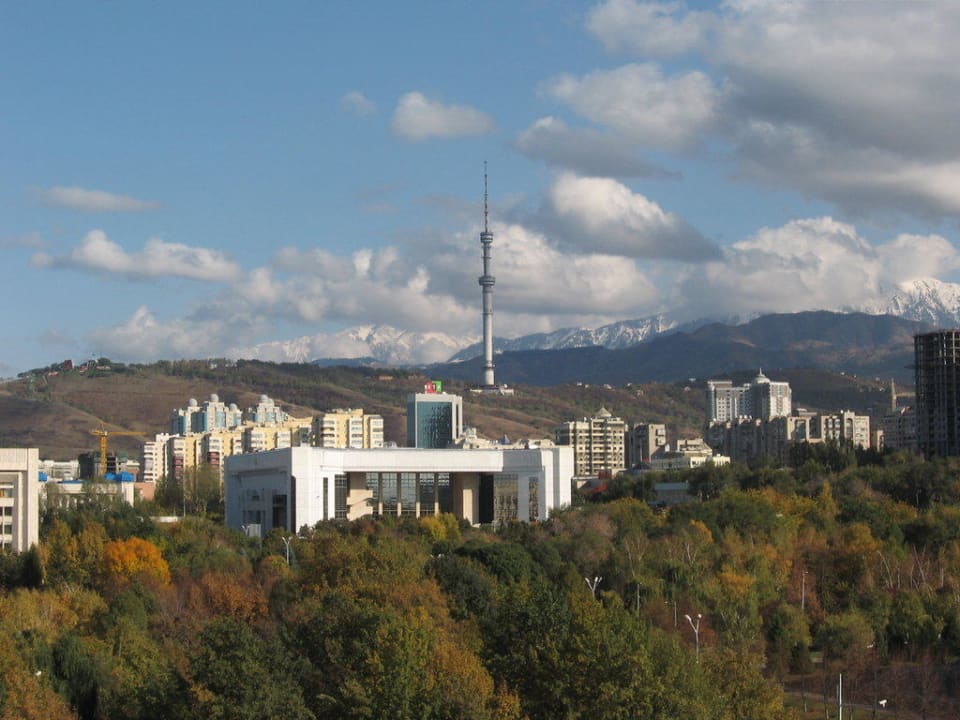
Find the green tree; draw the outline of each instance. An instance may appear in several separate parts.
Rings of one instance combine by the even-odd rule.
[[[198,646],[190,656],[190,672],[196,716],[216,720],[261,720],[265,718],[282,718],[292,720],[306,720],[315,716],[306,708],[301,690],[290,670],[291,658],[279,643],[259,637],[249,625],[229,618],[220,618],[209,624],[200,634]]]
[[[100,707],[100,694],[104,676],[103,669],[100,660],[80,635],[76,632],[71,632],[60,638],[53,648],[54,672],[63,693],[67,698],[81,720],[94,720],[98,715]]]

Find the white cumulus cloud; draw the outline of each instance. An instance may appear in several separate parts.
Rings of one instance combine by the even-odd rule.
[[[96,190],[74,187],[55,186],[47,189],[38,190],[37,195],[44,204],[53,207],[58,207],[90,213],[140,212],[156,208],[159,204],[127,196]]]
[[[640,59],[689,51],[695,58],[695,71],[666,75],[659,65],[644,63],[555,80],[548,88],[554,96],[582,116],[640,146],[671,150],[693,146],[708,147],[737,166],[737,177],[771,187],[793,188],[830,202],[855,216],[905,214],[944,219],[960,214],[960,136],[954,131],[960,108],[960,4],[945,2],[772,2],[748,0],[722,3],[712,11],[691,10],[684,3],[608,0],[587,14],[586,27],[608,50],[635,54]]]
[[[628,51],[643,55],[671,55],[684,52],[698,46],[702,41],[705,33],[713,23],[713,15],[703,12],[688,12],[685,4],[678,2],[638,2],[634,0],[611,0],[592,9],[587,18],[587,29],[611,51]]]
[[[572,75],[562,75],[548,82],[545,88],[549,94],[573,108],[578,113],[594,122],[613,128],[622,138],[641,145],[677,149],[697,144],[705,133],[713,129],[716,123],[720,93],[705,73],[696,70],[666,78],[655,64],[630,64],[611,70],[597,71],[578,78]]]
[[[688,316],[702,316],[705,308],[718,315],[742,315],[772,312],[795,312],[813,309],[842,310],[882,304],[899,284],[922,278],[933,277],[960,267],[960,258],[952,245],[941,236],[899,236],[879,245],[872,245],[859,235],[854,226],[828,217],[794,220],[780,227],[763,229],[726,249],[723,259],[689,270],[680,286],[673,306],[683,308]]]
[[[653,258],[702,262],[719,256],[719,249],[676,214],[665,211],[656,203],[619,182],[608,178],[582,177],[569,173],[562,173],[550,188],[547,202],[538,218],[551,235],[566,246],[574,247],[583,252],[603,253],[634,258]]]
[[[203,281],[224,282],[234,279],[239,273],[239,267],[219,251],[176,243],[169,243],[157,238],[150,238],[139,252],[130,253],[119,244],[109,239],[102,230],[92,230],[85,235],[81,242],[66,255],[57,256],[44,253],[36,253],[31,260],[35,266],[69,268],[144,277],[179,277]]]
[[[574,171],[581,175],[623,177],[644,177],[657,178],[676,177],[676,175],[645,161],[616,135],[602,133],[592,128],[571,128],[558,118],[545,117],[537,120],[528,128],[519,134],[514,143],[514,148],[528,157],[541,160],[553,166]]]
[[[419,141],[431,138],[449,138],[480,135],[490,132],[494,126],[493,120],[486,114],[472,107],[463,105],[446,105],[438,101],[430,99],[418,92],[409,92],[400,97],[391,122],[393,133],[407,140]]]

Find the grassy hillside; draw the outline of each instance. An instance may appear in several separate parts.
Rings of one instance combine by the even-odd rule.
[[[42,457],[70,458],[95,447],[96,439],[89,431],[103,424],[107,429],[140,431],[149,436],[166,430],[172,409],[184,407],[191,397],[201,402],[215,392],[223,402],[235,402],[242,410],[256,404],[261,394],[268,394],[294,416],[308,416],[339,407],[356,407],[384,416],[387,440],[405,443],[405,399],[408,393],[421,390],[428,377],[408,370],[382,370],[244,361],[231,365],[192,361],[135,366],[112,365],[112,369],[92,373],[64,372],[30,383],[26,379],[0,386],[0,444],[40,447]],[[483,396],[471,394],[467,383],[449,380],[444,389],[464,396],[465,423],[487,437],[534,438],[549,437],[559,422],[591,415],[602,406],[629,421],[669,422],[672,434],[697,435],[703,414],[703,393],[668,384],[650,384],[628,388],[606,388],[598,386],[518,387],[514,396]],[[143,440],[119,436],[111,441],[111,448],[136,453]]]
[[[96,448],[96,439],[89,431],[102,425],[108,429],[143,432],[148,438],[167,429],[171,410],[185,406],[191,397],[201,402],[215,392],[223,402],[235,402],[242,410],[256,404],[261,394],[269,395],[294,416],[305,417],[339,407],[359,408],[384,416],[387,439],[405,444],[405,399],[408,393],[420,390],[428,378],[414,371],[335,367],[243,361],[232,365],[202,361],[183,361],[134,366],[112,365],[110,369],[87,373],[73,371],[0,385],[0,446],[38,446],[42,457],[67,459]],[[549,438],[560,422],[593,415],[601,406],[629,422],[666,422],[670,438],[699,436],[704,412],[703,381],[690,384],[647,383],[621,387],[569,384],[552,387],[517,386],[514,396],[476,395],[468,391],[473,384],[446,379],[445,389],[463,396],[465,422],[487,438]],[[816,409],[854,409],[862,412],[888,404],[885,384],[821,371],[765,371],[771,378],[791,381],[795,403]],[[142,438],[120,437],[111,439],[111,449],[138,455]],[[746,371],[733,375],[738,382],[747,381],[756,371]]]

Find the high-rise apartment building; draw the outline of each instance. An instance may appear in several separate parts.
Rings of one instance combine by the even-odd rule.
[[[380,415],[366,414],[359,409],[335,409],[314,418],[313,423],[314,444],[319,447],[332,448],[381,448],[384,443],[384,421]]]
[[[644,462],[648,462],[654,453],[660,448],[666,446],[666,428],[665,424],[640,423],[628,430],[626,446],[627,456],[627,463],[628,467],[634,467]]]
[[[770,420],[774,418],[791,416],[792,406],[792,395],[789,383],[773,381],[764,376],[761,370],[749,387],[748,394],[750,400],[748,409],[752,417],[762,420]]]
[[[277,425],[282,423],[289,418],[287,413],[269,397],[265,394],[260,396],[258,405],[247,410],[248,420],[253,423],[259,425]]]
[[[407,443],[409,447],[438,449],[447,448],[449,444],[463,434],[463,417],[462,398],[457,395],[440,392],[411,393],[407,399]]]
[[[845,410],[839,413],[817,415],[813,417],[812,436],[820,441],[843,441],[850,442],[854,447],[867,448],[871,447],[870,436],[870,417],[866,415],[858,415],[852,411]]]
[[[170,426],[170,435],[185,435],[192,432],[201,432],[233,428],[242,424],[243,420],[242,413],[234,402],[228,406],[219,400],[218,394],[212,394],[201,406],[196,399],[191,398],[186,408],[176,409],[172,412]]]
[[[960,454],[960,328],[916,335],[914,339],[915,359],[915,388],[916,394],[915,409],[917,446],[926,455],[950,456]]]
[[[740,417],[748,416],[742,411],[747,385],[736,386],[729,380],[708,380],[706,390],[706,401],[707,422],[725,422],[734,420]]]
[[[752,382],[737,386],[728,380],[707,380],[706,397],[707,423],[734,421],[741,418],[748,418],[764,420],[789,416],[792,410],[792,393],[788,382],[770,381],[761,371]]]
[[[614,416],[602,407],[595,417],[574,421],[566,422],[555,430],[555,444],[562,446],[572,446],[574,450],[575,476],[580,477],[598,477],[602,474],[615,474],[626,468],[625,438],[627,426],[623,420]]]
[[[250,420],[243,422],[243,414],[234,402],[228,405],[220,401],[215,393],[201,405],[192,398],[186,408],[174,410],[171,416],[171,434],[157,434],[154,440],[145,442],[143,452],[143,480],[155,482],[165,476],[179,481],[185,477],[188,470],[201,465],[208,465],[217,469],[222,475],[225,458],[247,452],[257,452],[310,444],[311,418],[293,418],[268,396],[261,395],[257,406],[247,409]]]
[[[881,417],[880,422],[882,433],[883,448],[891,450],[917,450],[916,415],[914,408],[910,407],[900,407]]]

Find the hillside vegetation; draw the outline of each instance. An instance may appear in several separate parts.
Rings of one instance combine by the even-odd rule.
[[[199,516],[155,526],[148,506],[102,505],[46,513],[39,546],[20,556],[0,555],[0,720],[102,720],[311,718],[494,720],[610,719],[775,720],[835,717],[837,676],[843,674],[847,716],[864,717],[881,697],[886,701],[879,718],[955,718],[959,704],[956,660],[960,654],[960,490],[957,460],[928,462],[902,455],[855,454],[851,447],[829,445],[812,448],[790,468],[705,467],[672,476],[691,485],[691,501],[657,513],[645,501],[650,487],[644,479],[619,478],[591,502],[556,511],[545,523],[472,529],[449,515],[333,522],[253,539]]]
[[[405,399],[408,393],[420,391],[428,378],[416,371],[337,367],[243,361],[234,364],[204,361],[182,361],[130,366],[112,363],[95,372],[64,371],[0,385],[0,446],[38,446],[42,457],[67,459],[94,448],[96,439],[89,431],[102,425],[108,429],[142,432],[148,437],[167,430],[172,409],[185,407],[190,397],[202,402],[215,392],[223,402],[234,402],[243,410],[256,404],[261,394],[267,394],[294,416],[307,417],[339,407],[359,408],[384,416],[386,439],[405,444]],[[704,414],[704,380],[680,383],[647,383],[618,387],[590,384],[566,384],[554,387],[518,386],[513,396],[477,395],[468,391],[474,384],[442,377],[447,391],[463,395],[465,423],[487,438],[550,438],[558,423],[593,415],[601,406],[629,422],[665,422],[670,437],[692,437],[701,434]],[[885,383],[812,370],[764,371],[773,378],[792,382],[795,403],[819,409],[852,409],[864,412],[890,404]],[[111,448],[136,454],[143,439],[119,436],[110,440]],[[730,376],[738,382],[749,380],[757,370],[745,370]]]
[[[111,369],[92,373],[64,372],[31,383],[26,379],[0,386],[0,442],[20,446],[40,446],[42,456],[68,458],[94,447],[96,439],[88,431],[103,423],[106,428],[139,431],[149,436],[167,430],[171,411],[185,406],[191,397],[201,402],[215,392],[223,402],[234,402],[243,410],[256,404],[261,394],[269,395],[295,417],[307,417],[336,408],[358,408],[384,416],[386,439],[406,443],[405,400],[408,393],[421,391],[428,377],[416,371],[337,367],[325,368],[307,364],[278,364],[244,360],[233,364],[198,361],[181,361],[132,366],[112,364]],[[473,395],[464,381],[447,381],[444,390],[463,395],[465,422],[485,437],[534,438],[552,437],[553,429],[562,421],[592,415],[602,406],[629,421],[669,422],[675,432],[698,434],[703,415],[703,392],[672,384],[649,384],[639,387],[564,386],[556,388],[518,387],[514,396]],[[111,439],[111,447],[134,452],[143,439],[119,437]]]

